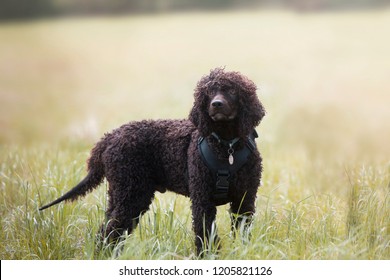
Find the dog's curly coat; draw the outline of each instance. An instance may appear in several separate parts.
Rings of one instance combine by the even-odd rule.
[[[148,210],[156,191],[163,192],[167,190],[190,197],[197,252],[201,253],[203,244],[208,242],[208,236],[212,229],[212,224],[216,216],[216,204],[212,197],[216,182],[215,176],[206,166],[202,160],[197,146],[199,137],[205,137],[213,151],[221,157],[227,157],[227,147],[221,144],[210,134],[214,133],[224,140],[239,138],[236,150],[244,147],[248,135],[252,133],[263,117],[265,111],[256,94],[256,85],[238,72],[227,72],[220,68],[216,68],[198,82],[194,95],[195,100],[188,120],[164,120],[131,122],[105,135],[95,146],[88,161],[88,175],[74,188],[57,200],[41,208],[44,209],[64,200],[74,200],[96,188],[105,177],[109,184],[108,196],[109,202],[106,212],[107,222],[101,229],[102,236],[115,241],[126,229],[130,234],[137,224],[141,215]],[[260,154],[256,149],[249,157],[244,166],[231,178],[228,195],[232,213],[250,217],[255,211],[255,202],[257,190],[259,186],[262,168]]]

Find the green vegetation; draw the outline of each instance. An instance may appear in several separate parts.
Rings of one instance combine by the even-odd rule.
[[[269,12],[199,13],[151,16],[58,19],[0,25],[0,259],[196,259],[191,223],[190,200],[170,193],[158,194],[149,212],[144,215],[137,230],[109,255],[107,250],[95,254],[95,235],[104,218],[107,185],[103,183],[97,190],[77,202],[58,205],[42,212],[38,211],[39,206],[59,196],[85,176],[85,162],[93,145],[103,133],[131,120],[150,118],[186,118],[193,103],[192,92],[197,81],[212,68],[221,66],[244,73],[258,84],[260,97],[268,112],[258,129],[260,135],[258,146],[265,158],[262,185],[258,192],[257,211],[250,233],[240,229],[236,234],[230,233],[230,219],[227,206],[218,207],[217,227],[222,246],[218,255],[212,247],[205,259],[390,259],[390,86],[388,79],[390,39],[390,22],[389,11],[311,14],[302,15],[285,12]]]

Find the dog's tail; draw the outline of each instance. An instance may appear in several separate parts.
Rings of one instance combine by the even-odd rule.
[[[94,189],[102,182],[105,175],[104,170],[104,166],[101,158],[102,154],[106,147],[105,141],[100,141],[94,148],[91,153],[91,156],[88,161],[88,168],[89,172],[85,178],[73,188],[62,196],[50,203],[39,208],[39,210],[43,210],[64,201],[68,200],[73,201],[77,199],[78,197],[83,196],[90,192]]]

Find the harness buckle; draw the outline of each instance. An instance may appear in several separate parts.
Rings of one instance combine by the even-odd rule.
[[[229,185],[230,172],[227,170],[218,170],[217,174],[216,191],[216,192],[221,193],[226,193],[227,195],[229,188],[230,183]]]
[[[213,194],[214,202],[216,202],[216,205],[222,205],[229,202],[228,194],[229,190],[230,182],[229,184],[230,175],[231,177],[229,170],[218,170],[216,176],[216,180],[217,180],[214,192]]]

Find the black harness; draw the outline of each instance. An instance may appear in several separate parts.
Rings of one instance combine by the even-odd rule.
[[[213,197],[216,205],[222,205],[230,202],[228,195],[230,183],[230,180],[235,173],[247,162],[249,155],[257,150],[255,140],[258,136],[255,130],[254,132],[247,137],[247,141],[242,149],[235,151],[234,149],[234,145],[239,142],[240,138],[236,138],[229,141],[222,139],[216,134],[212,132],[212,136],[221,144],[227,147],[229,156],[228,158],[219,158],[212,150],[203,136],[198,139],[198,149],[202,159],[205,164],[216,176],[216,186],[214,190]]]

